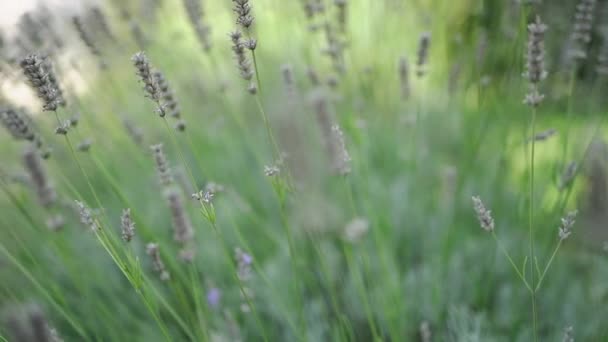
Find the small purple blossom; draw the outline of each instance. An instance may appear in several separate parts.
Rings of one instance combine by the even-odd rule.
[[[209,289],[207,293],[207,301],[210,307],[215,308],[219,306],[222,294],[220,289],[214,287],[210,289]]]

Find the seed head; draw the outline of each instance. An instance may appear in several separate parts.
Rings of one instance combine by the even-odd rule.
[[[163,281],[167,281],[170,279],[170,275],[168,271],[167,271],[163,262],[160,255],[159,246],[157,243],[148,243],[146,246],[146,253],[151,257],[152,265],[153,270],[159,274],[159,278]]]
[[[153,73],[152,67],[147,57],[144,52],[137,52],[131,59],[136,70],[136,74],[139,76],[140,80],[143,84],[143,88],[148,98],[149,98],[157,104],[157,111],[162,118],[166,115],[165,110],[161,102],[162,94],[160,87]]]
[[[477,215],[481,228],[491,233],[494,229],[494,219],[492,218],[491,211],[486,208],[479,196],[474,196],[472,197],[474,209]]]
[[[565,217],[561,219],[561,224],[559,228],[558,235],[560,239],[562,241],[566,239],[570,236],[572,232],[572,228],[574,225],[576,221],[575,220],[578,212],[576,210],[569,213]]]
[[[527,61],[526,68],[527,69],[523,76],[529,81],[530,91],[525,95],[524,103],[530,106],[535,107],[539,105],[544,98],[544,95],[540,94],[538,90],[539,83],[546,78],[547,73],[545,70],[545,56],[544,37],[547,27],[541,20],[539,16],[537,16],[535,22],[528,25]]]
[[[270,166],[264,166],[264,174],[268,177],[272,177],[276,176],[280,174],[280,168],[274,165]]]
[[[86,139],[85,139],[79,143],[78,143],[77,147],[76,147],[78,151],[83,152],[87,152],[90,150],[92,143],[92,139],[88,138]]]
[[[99,231],[100,227],[96,220],[94,218],[91,210],[85,203],[78,201],[76,201],[80,217],[81,223],[92,230],[94,232],[95,232]]]
[[[135,223],[132,218],[131,215],[131,210],[132,209],[128,208],[122,211],[121,220],[121,234],[124,241],[129,242],[131,241],[135,234]]]
[[[576,59],[584,59],[587,57],[586,48],[591,40],[591,35],[595,10],[596,0],[581,0],[576,7],[574,19],[574,25],[571,38],[574,45],[569,53],[569,57]]]
[[[165,196],[168,202],[171,213],[172,223],[174,234],[174,240],[182,244],[184,244],[192,240],[194,233],[191,222],[184,207],[179,191],[174,188],[168,188],[165,193]]]
[[[56,192],[50,182],[43,164],[42,163],[39,154],[33,148],[27,148],[23,155],[23,159],[24,165],[36,193],[39,201],[42,206],[47,207],[54,203],[57,197]]]
[[[239,70],[241,77],[249,82],[251,80],[254,74],[249,61],[246,55],[245,48],[245,44],[242,40],[242,35],[240,31],[235,31],[230,34],[232,45],[232,49],[234,54],[237,61],[237,66]]]
[[[410,96],[409,68],[408,62],[406,57],[401,57],[399,60],[398,70],[401,87],[401,96],[403,100],[407,100]]]
[[[91,54],[98,58],[100,68],[105,70],[106,66],[102,54],[96,43],[96,42],[92,36],[87,30],[83,21],[80,17],[76,16],[72,16],[72,22],[80,38],[87,48]]]
[[[173,181],[172,173],[165,155],[162,144],[157,144],[151,146],[153,153],[161,185],[166,187],[172,185]]]
[[[174,118],[179,119],[181,115],[181,112],[179,104],[168,82],[164,76],[159,70],[153,72],[153,76],[159,88],[161,96],[160,100],[165,111],[169,113],[170,116]]]
[[[236,23],[242,27],[243,29],[248,30],[253,23],[254,19],[251,13],[251,5],[249,4],[249,0],[232,0],[234,6],[233,10],[237,15]]]
[[[105,36],[112,42],[116,42],[117,40],[112,31],[104,13],[99,7],[95,6],[90,11],[92,19],[96,25]]]
[[[15,140],[19,140],[36,141],[37,136],[33,130],[30,123],[30,119],[25,116],[25,114],[11,108],[0,108],[0,122],[7,130],[12,136]]]
[[[44,111],[56,111],[63,101],[60,95],[60,91],[56,83],[52,81],[55,77],[51,75],[52,71],[49,67],[48,61],[36,54],[31,54],[22,59],[20,63],[22,70],[30,85],[36,91],[39,98],[44,102],[43,107]]]
[[[428,62],[428,58],[429,52],[431,35],[430,32],[425,32],[420,35],[419,41],[416,66],[417,66],[416,74],[419,78],[426,74],[426,66]]]

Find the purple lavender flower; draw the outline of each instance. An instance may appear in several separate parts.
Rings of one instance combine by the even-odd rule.
[[[212,288],[207,291],[207,301],[209,306],[213,308],[217,308],[219,306],[221,298],[221,290],[215,287]]]

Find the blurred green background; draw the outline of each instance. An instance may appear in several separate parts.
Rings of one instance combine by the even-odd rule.
[[[39,161],[58,196],[50,207],[41,206],[22,158],[30,143],[16,140],[4,129],[0,136],[0,340],[15,341],[340,341],[552,341],[605,341],[608,337],[607,204],[604,77],[606,1],[595,2],[586,59],[567,61],[578,1],[407,1],[249,0],[255,22],[247,35],[257,39],[255,77],[250,83],[239,77],[229,34],[237,28],[232,1],[203,0],[198,25],[208,30],[209,50],[197,35],[183,0],[136,0],[50,4],[42,2],[2,35],[0,112],[15,108],[31,117],[29,124],[51,151],[51,158]],[[528,25],[538,14],[546,22],[547,78],[540,87],[546,99],[537,112],[536,133],[555,129],[556,135],[535,141],[535,194],[529,193],[531,110],[521,102],[529,88],[523,74]],[[182,262],[172,229],[172,212],[159,181],[150,145],[162,143],[185,209],[195,231],[188,245],[196,254],[191,264]],[[173,129],[174,118],[159,118],[154,102],[145,97],[130,57],[140,49],[169,82],[187,126],[184,132]],[[49,56],[68,105],[55,113],[45,112],[19,69],[20,59],[31,53]],[[335,174],[327,134],[327,120],[341,127],[352,170],[345,175]],[[525,278],[538,277],[551,259],[551,267],[536,295],[538,326],[533,328],[530,294],[499,247],[503,246]],[[494,216],[499,244],[479,226],[470,198],[479,194]],[[171,280],[161,281],[145,248],[149,242],[157,242]],[[576,208],[579,215],[571,237],[562,242],[553,259],[562,217]],[[121,242],[121,211],[130,207],[137,231],[131,243]],[[82,224],[75,199],[86,204],[102,228],[97,233]],[[233,256],[235,247],[252,257],[251,276],[244,279],[237,274],[243,261]],[[58,122],[79,117],[65,138],[54,133]],[[533,203],[534,259],[529,254],[529,207]],[[190,199],[200,190],[215,193],[212,205]],[[420,58],[420,37],[431,37],[427,58]],[[83,22],[85,41],[73,26],[73,15]],[[279,176],[265,176],[264,166],[280,166]],[[70,150],[90,139],[92,145],[88,152]],[[269,127],[282,155],[280,161],[268,135]],[[407,82],[400,66],[404,57],[410,66]],[[109,31],[94,13],[94,7],[103,13]],[[65,223],[53,230],[53,219],[60,216]],[[247,93],[251,82],[257,85],[257,95]],[[41,319],[44,338],[35,333]],[[205,219],[212,207],[217,220]]]

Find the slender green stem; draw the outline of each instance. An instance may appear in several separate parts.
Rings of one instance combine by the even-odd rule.
[[[563,241],[564,240],[560,239],[549,260],[539,278],[537,286],[536,285],[535,291],[539,290],[544,279],[546,274],[551,266],[557,253],[561,246]]]
[[[530,281],[531,295],[532,309],[533,329],[534,341],[538,341],[537,332],[537,315],[536,298],[535,275],[535,271],[534,267],[536,258],[534,248],[534,231],[533,227],[534,223],[534,204],[535,202],[534,189],[535,153],[535,139],[532,139],[531,144],[529,184],[529,241],[530,263],[530,275],[531,283]],[[531,136],[534,137],[536,128],[536,119],[537,111],[534,106],[532,110],[531,127]]]
[[[90,341],[90,339],[87,335],[84,330],[61,306],[48,292],[28,270],[5,248],[4,245],[0,244],[0,252],[2,252],[10,262],[14,264],[27,279],[39,290],[41,294],[45,296],[58,313],[66,319],[66,320],[78,334],[85,340]]]
[[[491,234],[500,250],[507,259],[516,273],[527,289],[531,291],[532,290],[527,281],[525,277],[514,262],[511,257],[502,244],[498,239],[495,232],[493,230]]]

